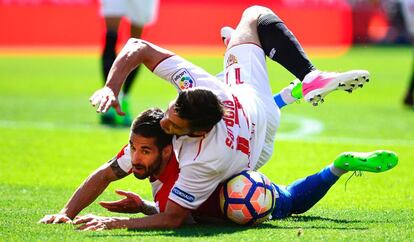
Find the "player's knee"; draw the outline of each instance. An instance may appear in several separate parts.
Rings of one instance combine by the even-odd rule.
[[[284,25],[283,26],[275,27],[278,22],[279,23],[283,23],[283,22],[276,14],[272,13],[273,14],[266,14],[260,15],[257,21],[257,31],[261,45],[266,54],[271,56],[271,51],[274,50],[275,40],[275,39],[279,38],[280,35],[291,35],[290,33]],[[281,31],[275,31],[275,29]]]
[[[257,5],[253,5],[255,6],[251,6],[245,9],[242,15],[242,19],[253,21],[257,21],[260,16],[273,13],[272,10],[266,7],[261,6]]]

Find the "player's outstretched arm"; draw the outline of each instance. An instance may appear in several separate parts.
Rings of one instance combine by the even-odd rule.
[[[111,168],[109,163],[106,163],[91,174],[78,188],[69,200],[61,211],[57,214],[53,214],[44,216],[39,222],[40,223],[50,224],[65,223],[71,223],[73,218],[81,211],[92,203],[106,188],[111,182],[119,179]]]
[[[133,229],[170,229],[177,228],[184,224],[187,219],[190,215],[190,210],[179,205],[171,201],[168,201],[165,212],[152,215],[141,218],[119,218],[101,217],[90,215],[85,216],[77,218],[74,222],[74,224],[80,224],[79,230],[93,230],[97,231],[107,229],[120,229],[124,228]]]
[[[121,110],[118,99],[118,95],[123,84],[126,78],[132,70],[134,70],[138,65],[143,64],[150,70],[154,69],[159,62],[175,54],[174,53],[141,39],[131,38],[128,41],[116,58],[109,72],[107,80],[104,88],[98,90],[91,96],[90,101],[93,106],[97,106],[97,112],[105,112],[112,106],[114,107],[118,114],[123,115],[124,114]]]

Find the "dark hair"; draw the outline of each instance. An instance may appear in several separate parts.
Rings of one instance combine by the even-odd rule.
[[[189,121],[190,131],[208,131],[216,124],[221,120],[224,114],[224,108],[221,102],[218,98],[212,91],[205,89],[195,88],[191,89],[184,90],[180,92],[175,103],[174,110],[180,118],[184,119]]]
[[[171,144],[172,139],[172,135],[166,134],[162,129],[160,125],[160,120],[164,117],[164,113],[161,109],[157,108],[151,108],[141,113],[133,122],[131,127],[131,131],[136,135],[140,135],[147,138],[156,138],[156,146],[160,151],[168,145]]]

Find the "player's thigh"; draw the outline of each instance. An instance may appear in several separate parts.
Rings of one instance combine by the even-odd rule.
[[[241,19],[236,28],[234,33],[233,33],[230,41],[228,45],[228,48],[241,44],[246,43],[252,43],[256,44],[260,46],[259,38],[257,32],[257,21],[260,16],[265,14],[274,13],[270,9],[260,6],[253,6],[244,10]]]
[[[156,18],[157,17],[159,1],[157,0],[128,0],[128,10],[127,15],[132,25],[139,27],[143,27],[145,25],[152,23]]]
[[[266,116],[266,120],[265,137],[264,144],[255,167],[255,170],[257,170],[268,162],[272,156],[274,148],[275,137],[280,123],[280,111],[276,104],[275,104],[274,100],[267,99],[263,100]]]
[[[254,93],[261,97],[267,97],[272,98],[272,94],[270,86],[264,52],[257,44],[247,43],[234,46],[226,51],[224,62],[225,83],[234,88],[246,88],[248,93]]]

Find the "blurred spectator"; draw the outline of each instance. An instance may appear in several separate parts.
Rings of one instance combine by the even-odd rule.
[[[388,43],[407,44],[411,42],[409,34],[407,30],[406,25],[402,11],[403,2],[409,2],[411,1],[399,0],[381,0],[381,6],[384,11],[387,15],[389,23],[389,28],[385,42]]]
[[[348,0],[349,4],[350,4],[352,9],[353,27],[353,43],[367,43],[376,42],[383,39],[385,36],[387,31],[388,25],[385,20],[385,14],[381,9],[380,1],[370,0]]]
[[[412,43],[414,43],[414,0],[401,0],[401,5],[400,3],[402,15],[405,21],[404,24],[405,22],[406,29],[409,34],[411,38]],[[414,101],[413,97],[414,89],[414,60],[412,63],[411,74],[409,86],[404,98],[404,104],[411,107],[414,107]]]
[[[359,43],[374,42],[394,44],[405,44],[409,43],[414,44],[414,0],[348,0],[353,9],[354,33],[354,42]],[[373,38],[373,33],[369,31],[370,25],[372,25],[373,19],[380,14],[378,13],[384,13],[387,21],[387,30],[382,38]],[[413,96],[414,92],[414,61],[413,61],[408,89],[404,97],[403,103],[408,106],[414,107],[414,100]]]
[[[118,37],[118,31],[122,18],[126,18],[130,23],[130,37],[140,38],[145,25],[155,21],[158,10],[158,0],[101,0],[101,12],[104,17],[106,28],[105,45],[102,54],[102,67],[104,82],[105,83],[110,69],[116,57],[116,48]],[[139,66],[127,77],[120,95],[120,101],[122,108],[126,114],[123,116],[118,116],[114,110],[112,109],[105,114],[101,115],[101,124],[130,126],[132,120],[131,118],[128,95],[139,68]]]
[[[401,0],[348,0],[352,8],[353,14],[354,43],[363,43],[402,44],[406,44],[410,43],[410,38],[407,32],[401,10]]]

